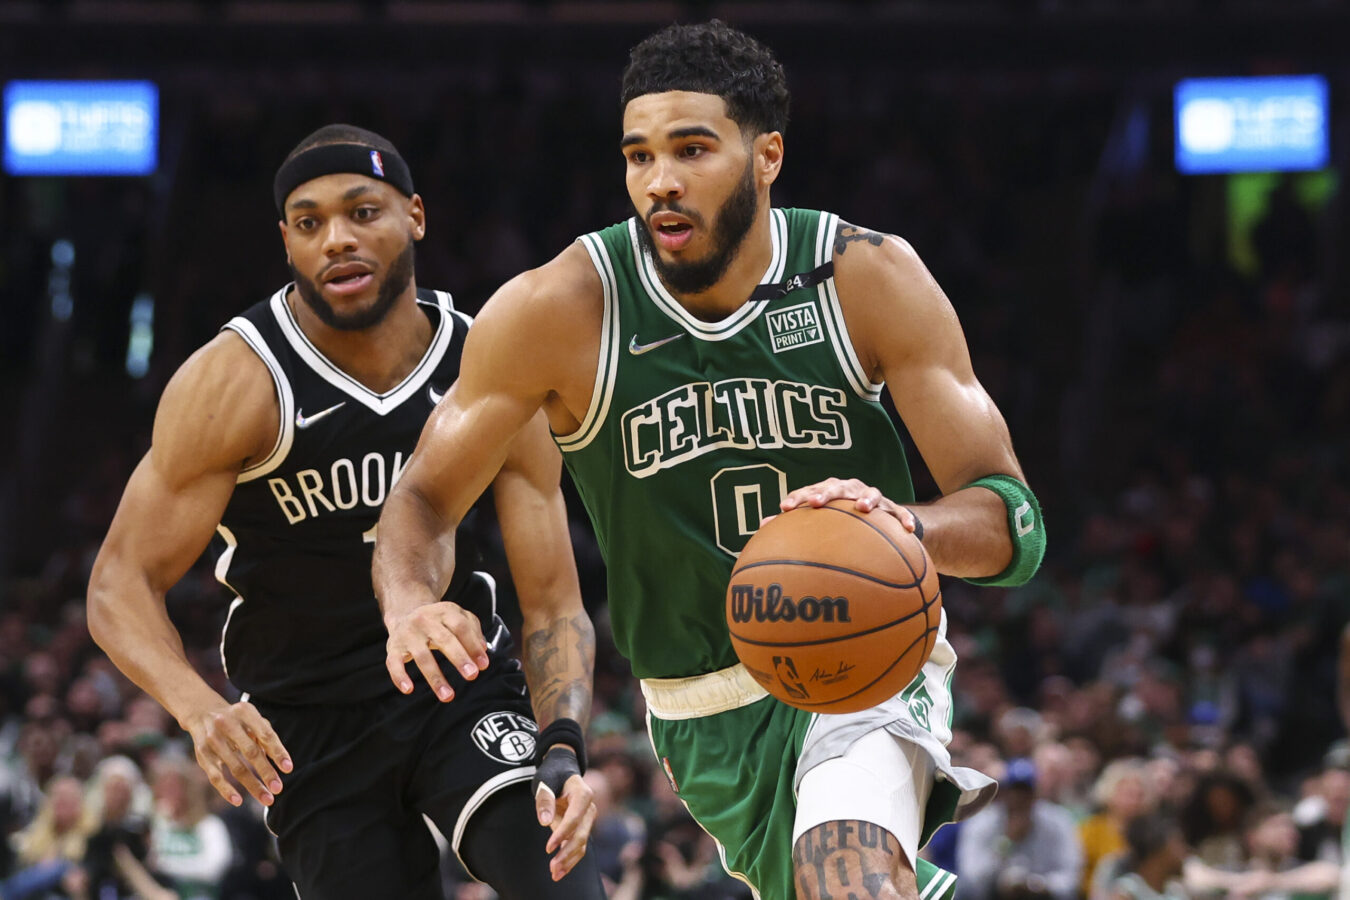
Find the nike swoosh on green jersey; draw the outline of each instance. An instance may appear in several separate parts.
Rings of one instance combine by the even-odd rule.
[[[644,344],[639,344],[636,333],[631,338],[628,347],[628,351],[633,355],[641,355],[677,339],[681,338],[686,335],[682,332],[671,336]]]

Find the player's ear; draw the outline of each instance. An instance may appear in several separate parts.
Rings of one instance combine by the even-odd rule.
[[[289,265],[291,261],[288,239],[288,227],[284,219],[278,220],[278,225],[286,252],[287,262]]]
[[[769,186],[774,182],[780,173],[783,161],[784,148],[782,135],[778,130],[757,135],[753,143],[754,163],[759,183],[764,186]]]
[[[412,222],[412,235],[414,240],[420,240],[424,237],[426,229],[426,216],[422,198],[416,192],[410,199],[409,203],[408,214]]]

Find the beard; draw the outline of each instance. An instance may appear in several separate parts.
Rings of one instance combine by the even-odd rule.
[[[393,262],[379,288],[374,303],[368,307],[345,314],[339,314],[323,296],[320,287],[313,281],[303,275],[291,263],[290,268],[297,291],[304,302],[325,325],[340,331],[358,331],[370,328],[380,323],[387,315],[401,294],[409,285],[413,277],[414,248],[411,237],[405,248]]]
[[[675,294],[698,294],[711,288],[723,277],[739,251],[755,219],[758,202],[751,161],[747,163],[740,182],[718,212],[711,235],[712,251],[702,260],[667,262],[660,254],[651,233],[650,217],[657,212],[669,211],[678,213],[701,225],[701,217],[675,202],[658,202],[647,212],[647,222],[638,231],[639,240],[665,285]]]

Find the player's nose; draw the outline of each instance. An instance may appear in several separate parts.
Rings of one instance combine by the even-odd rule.
[[[357,249],[357,240],[355,231],[350,222],[341,216],[333,216],[326,222],[323,238],[323,250],[328,255],[336,255],[353,252]]]
[[[683,195],[683,185],[676,167],[671,160],[659,158],[651,165],[647,186],[647,192],[650,197],[659,200],[665,200],[677,198]]]

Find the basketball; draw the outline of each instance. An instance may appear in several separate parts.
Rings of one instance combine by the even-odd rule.
[[[889,514],[875,510],[863,513],[850,500],[834,500],[822,508],[802,507],[776,516],[757,531],[739,555],[727,589],[726,616],[734,651],[757,682],[778,699],[799,709],[824,713],[850,713],[873,706],[900,692],[917,676],[936,643],[941,610],[939,577],[920,541]]]

